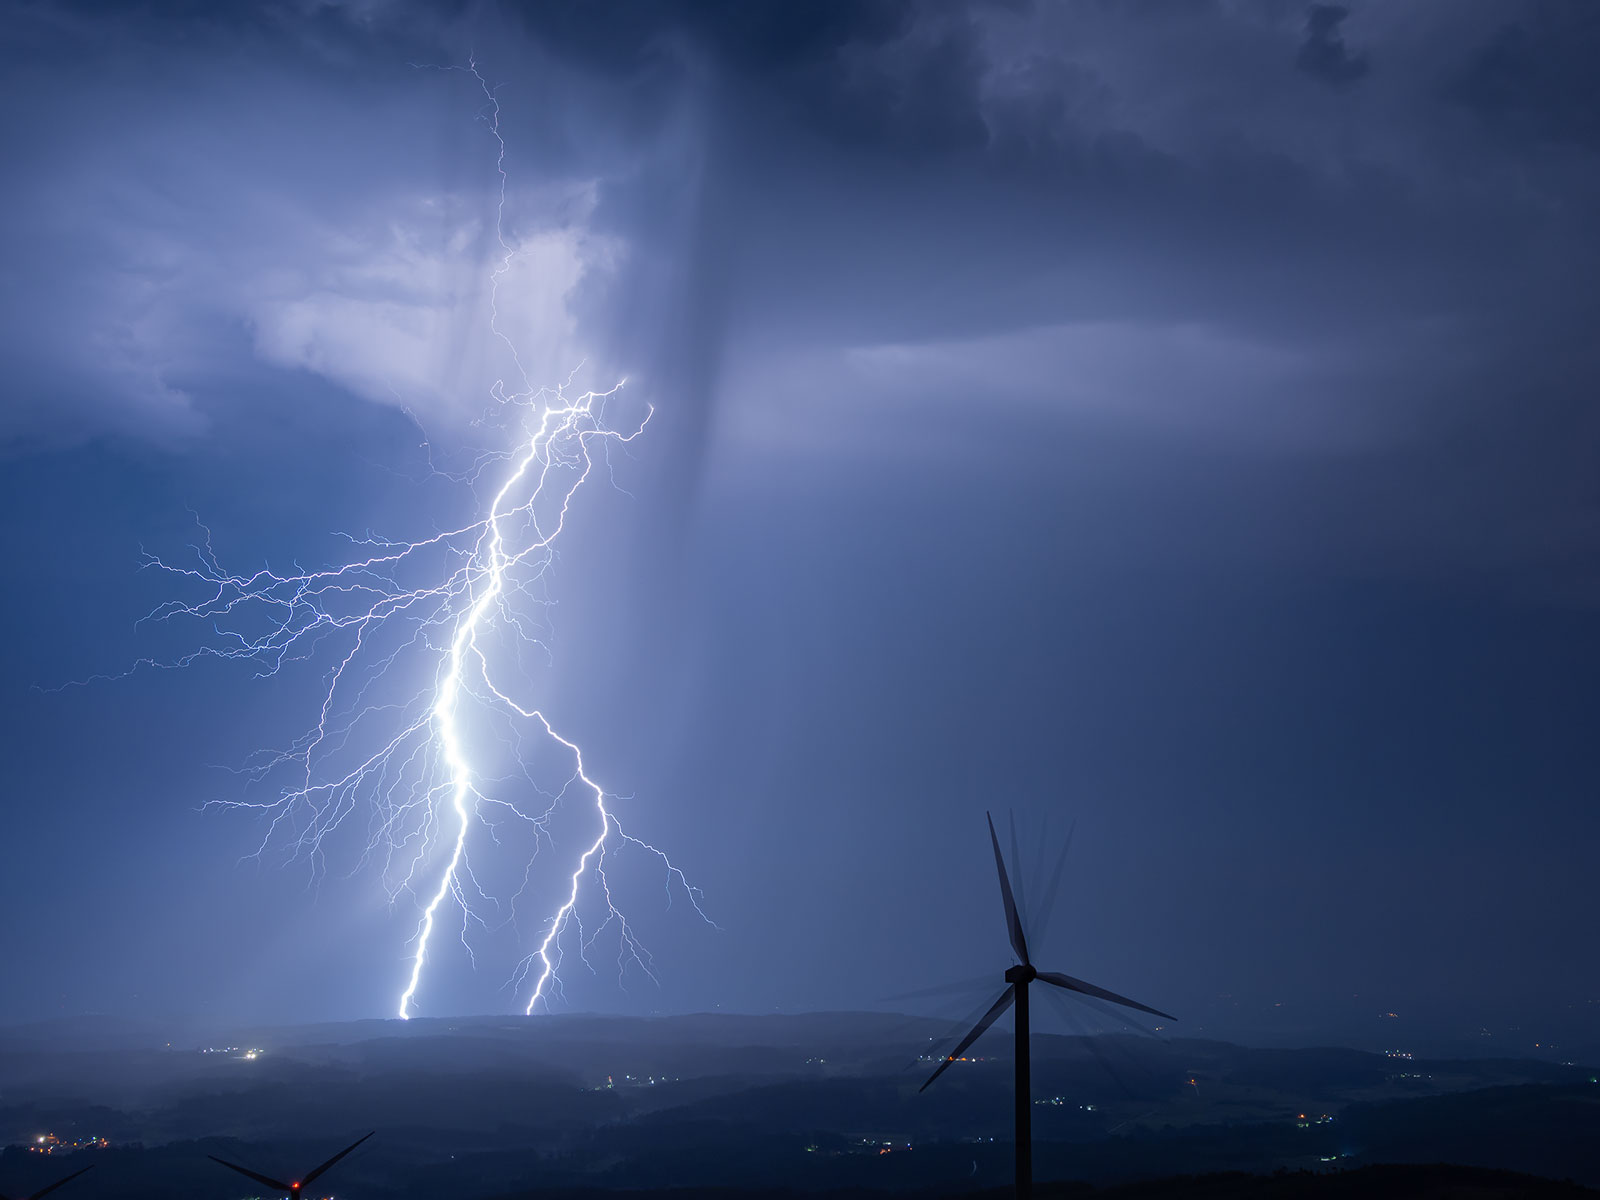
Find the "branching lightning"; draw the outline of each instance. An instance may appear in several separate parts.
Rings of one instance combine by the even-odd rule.
[[[491,327],[514,361],[521,385],[493,384],[491,395],[519,431],[514,448],[482,456],[469,478],[476,485],[502,471],[482,517],[414,541],[352,536],[350,560],[318,570],[233,572],[222,567],[208,530],[188,564],[147,556],[146,565],[181,578],[199,596],[158,606],[151,620],[194,623],[206,633],[189,653],[138,665],[181,668],[205,657],[247,660],[261,676],[276,676],[291,664],[322,667],[316,721],[289,746],[253,757],[240,771],[249,784],[276,789],[271,797],[213,801],[220,806],[258,810],[266,825],[257,853],[324,864],[328,836],[355,820],[368,822],[363,863],[378,862],[392,901],[411,893],[422,907],[396,1012],[412,1017],[442,923],[454,914],[470,954],[470,930],[513,926],[542,851],[557,849],[552,822],[579,828],[577,856],[556,871],[558,898],[511,977],[530,1014],[559,994],[563,947],[571,941],[584,961],[603,930],[615,928],[620,974],[634,967],[654,978],[650,956],[613,899],[606,859],[624,846],[646,852],[664,871],[668,897],[679,888],[704,920],[697,891],[660,849],[625,832],[576,742],[562,735],[530,694],[526,656],[544,649],[538,622],[555,548],[575,496],[612,449],[643,434],[652,413],[624,431],[607,426],[606,407],[620,392],[534,387],[511,338],[502,328],[498,290],[518,251],[505,235],[506,152],[496,94],[473,63],[464,68],[484,91],[483,117],[498,145],[499,190],[495,230],[502,253],[490,279]],[[508,825],[530,834],[533,845],[511,894],[490,893],[473,867],[477,854],[502,854]],[[541,787],[531,764],[562,760],[552,788]],[[512,764],[501,776],[485,760],[484,739],[495,762]],[[599,914],[587,930],[580,911]]]

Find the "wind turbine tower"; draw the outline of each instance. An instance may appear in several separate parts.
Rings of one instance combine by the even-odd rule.
[[[1031,1115],[1032,1111],[1029,1012],[1029,985],[1036,981],[1174,1021],[1176,1017],[1080,979],[1060,973],[1037,970],[1030,958],[1021,920],[992,819],[986,813],[1011,947],[1018,961],[1003,974],[1007,986],[986,1013],[939,1065],[918,1091],[925,1090],[983,1034],[1009,1007],[1015,1006],[1015,1183],[1017,1200],[1030,1200],[1032,1192]],[[1016,853],[1013,829],[1013,858]]]

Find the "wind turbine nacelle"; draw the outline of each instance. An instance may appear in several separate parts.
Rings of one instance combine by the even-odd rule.
[[[1013,984],[1028,984],[1038,977],[1038,971],[1030,964],[1024,963],[1009,968],[1005,973],[1004,977],[1007,982]]]

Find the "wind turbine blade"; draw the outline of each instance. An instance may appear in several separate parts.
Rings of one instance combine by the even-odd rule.
[[[72,1180],[92,1169],[94,1164],[76,1171],[33,1194],[28,1200],[36,1200],[61,1187]]]
[[[995,972],[991,971],[971,979],[932,986],[905,993],[880,998],[878,1003],[888,1003],[906,1000],[948,996],[974,991],[980,987],[987,989],[995,980]]]
[[[1076,827],[1076,819],[1070,825],[1065,842],[1039,908],[1035,915],[1035,936],[1037,944],[1042,944],[1050,924]]]
[[[1026,964],[1030,962],[1019,916],[991,815],[986,814],[993,850],[998,872],[1011,944],[1021,963]]]
[[[1087,997],[1073,996],[1056,988],[1042,988],[1038,993],[1073,1032],[1078,1045],[1088,1053],[1124,1099],[1137,1099],[1134,1083],[1146,1084],[1153,1078],[1150,1068],[1126,1049],[1124,1036],[1108,1035],[1085,1020],[1086,1013],[1091,1010],[1119,1026],[1136,1029],[1147,1036],[1155,1036],[1133,1022],[1122,1010]]]
[[[1010,1005],[1014,999],[1015,985],[1007,987],[998,999],[965,1037],[945,1058],[929,1078],[919,1089],[919,1093],[927,1089],[951,1063],[960,1058],[968,1047],[977,1040]]]
[[[1165,1026],[1161,1025],[1150,1026],[1133,1018],[1131,1014],[1117,1006],[1099,1001],[1091,997],[1080,997],[1081,1002],[1087,1007],[1100,1010],[1104,1016],[1119,1019],[1124,1028],[1141,1036],[1160,1042],[1171,1042],[1173,1034],[1169,1032],[1164,1033]],[[1169,1021],[1176,1022],[1178,1018],[1165,1014],[1157,1013]]]
[[[211,1160],[231,1169],[253,1180],[266,1186],[286,1193],[294,1190],[291,1185],[255,1172],[241,1166],[213,1156],[207,1155]]]
[[[995,998],[994,985],[995,981],[992,973],[982,988],[984,994],[981,1002],[963,1006],[971,1009],[960,1017],[941,1022],[947,1024],[947,1031],[942,1035],[928,1038],[924,1047],[925,1055],[914,1058],[906,1067],[912,1073],[926,1073],[926,1061],[938,1062],[948,1057],[949,1053],[987,1012]]]
[[[373,1131],[359,1139],[307,1174],[302,1181],[302,1187],[310,1184],[335,1164],[372,1136],[377,1131]]]
[[[1047,990],[1044,994],[1060,1001],[1063,1006],[1072,1006],[1094,1011],[1107,1022],[1124,1031],[1160,1042],[1165,1042],[1169,1039],[1145,1024],[1135,1020],[1130,1011],[1115,1005],[1081,993],[1074,993],[1071,1000],[1064,995],[1058,997],[1055,991]]]
[[[1064,974],[1052,972],[1039,972],[1037,978],[1062,988],[1174,1021],[1178,1019],[1171,1015],[1097,986]]]

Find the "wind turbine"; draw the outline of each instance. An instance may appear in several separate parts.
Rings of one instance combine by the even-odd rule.
[[[1029,1038],[1029,985],[1036,980],[1056,987],[1171,1020],[1177,1018],[1126,997],[1063,973],[1038,971],[1030,959],[1019,915],[991,815],[986,814],[1000,885],[1010,943],[1018,962],[1003,974],[1007,987],[973,1028],[944,1059],[918,1091],[925,1090],[985,1032],[1008,1008],[1015,1004],[1015,1184],[1017,1200],[1030,1200],[1032,1187],[1030,1043]],[[1013,827],[1013,859],[1016,855],[1015,831]]]
[[[210,1155],[211,1160],[229,1168],[263,1185],[288,1194],[292,1200],[300,1200],[303,1188],[311,1184],[330,1168],[374,1134],[370,1132],[306,1174],[302,1180],[286,1183],[252,1171],[244,1167]]]
[[[15,1200],[36,1200],[56,1190],[77,1177],[92,1169],[94,1164],[91,1164],[76,1171],[28,1196],[15,1198]],[[11,1200],[13,1199],[0,1193],[0,1200]]]

